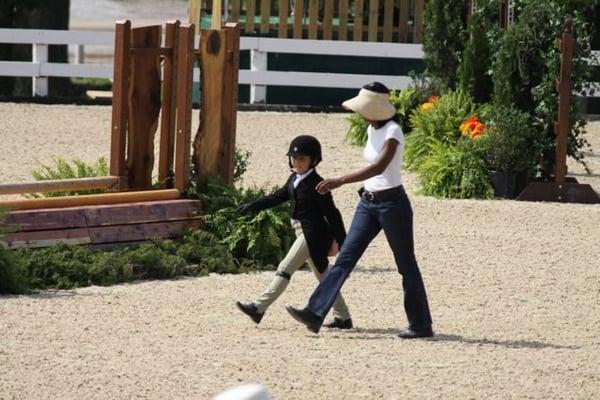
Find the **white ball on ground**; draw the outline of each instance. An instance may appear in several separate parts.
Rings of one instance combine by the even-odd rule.
[[[259,384],[246,384],[230,388],[222,392],[212,399],[214,400],[269,400],[270,398],[264,386]]]

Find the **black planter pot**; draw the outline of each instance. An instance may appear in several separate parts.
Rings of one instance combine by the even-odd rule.
[[[512,199],[517,197],[520,193],[528,184],[528,175],[526,171],[512,172],[514,171],[487,171],[494,190],[494,197]]]

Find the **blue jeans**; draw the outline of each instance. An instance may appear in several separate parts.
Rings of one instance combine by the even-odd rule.
[[[398,271],[402,276],[402,283],[404,291],[404,307],[409,323],[409,328],[419,330],[431,327],[432,322],[425,289],[414,253],[413,230],[413,214],[410,202],[404,190],[400,187],[392,196],[384,201],[361,199],[356,210],[350,229],[336,260],[335,264],[327,270],[320,283],[311,296],[307,308],[322,319],[326,316],[345,281],[370,243],[382,229],[393,252]]]

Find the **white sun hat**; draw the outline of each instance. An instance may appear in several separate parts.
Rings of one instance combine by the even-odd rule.
[[[357,96],[343,102],[342,106],[361,115],[364,118],[371,121],[384,121],[390,119],[396,114],[396,110],[389,100],[389,89],[384,85],[378,82],[374,82],[364,86],[359,92]]]

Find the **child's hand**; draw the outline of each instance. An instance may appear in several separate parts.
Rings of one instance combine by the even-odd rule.
[[[339,251],[339,246],[336,240],[333,240],[332,244],[328,252],[328,256],[332,257],[337,255]]]

